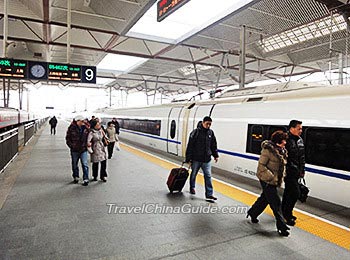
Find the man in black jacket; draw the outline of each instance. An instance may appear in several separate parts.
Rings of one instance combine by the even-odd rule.
[[[282,212],[287,224],[294,226],[295,224],[296,217],[292,215],[293,209],[300,195],[300,192],[298,183],[298,179],[304,177],[305,171],[305,150],[303,141],[300,136],[302,133],[302,122],[297,120],[291,120],[289,124],[289,137],[287,141],[286,148],[288,152],[288,156],[286,168],[286,175],[284,179],[285,183],[285,187],[282,202]]]
[[[72,170],[73,174],[72,175],[74,179],[74,183],[79,183],[79,172],[78,161],[80,160],[82,165],[83,173],[83,186],[87,186],[89,182],[89,169],[88,164],[87,143],[88,131],[84,124],[84,117],[79,115],[74,118],[74,119],[68,129],[66,135],[66,143],[70,150],[71,157],[72,163]]]
[[[209,116],[206,116],[196,129],[191,132],[188,143],[186,153],[186,162],[191,163],[192,172],[190,178],[190,193],[195,195],[195,180],[198,172],[201,167],[204,175],[205,183],[205,195],[207,199],[216,200],[217,198],[213,196],[213,189],[211,179],[211,156],[213,156],[216,163],[218,161],[218,157],[217,144],[216,139],[214,133],[210,128],[212,120]]]
[[[53,116],[49,121],[49,123],[51,127],[51,135],[54,134],[54,135],[56,134],[56,130],[57,122],[58,122],[55,116]]]

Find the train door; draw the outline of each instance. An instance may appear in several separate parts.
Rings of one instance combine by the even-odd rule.
[[[178,152],[180,143],[181,145],[179,131],[180,133],[180,115],[183,109],[183,107],[174,107],[170,110],[168,118],[167,145],[167,152],[173,154],[178,155]]]
[[[189,129],[189,134],[193,129],[197,128],[197,124],[206,116],[210,116],[211,114],[212,108],[213,110],[214,105],[202,105],[198,107],[198,108],[195,112],[193,119],[193,125],[188,127],[192,127],[192,129]],[[214,118],[213,120],[215,120]]]

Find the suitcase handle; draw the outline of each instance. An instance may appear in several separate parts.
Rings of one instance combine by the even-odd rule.
[[[186,162],[184,161],[183,160],[181,167],[182,169],[183,167]],[[190,168],[190,163],[188,163],[188,169],[187,170],[189,171],[191,167]]]

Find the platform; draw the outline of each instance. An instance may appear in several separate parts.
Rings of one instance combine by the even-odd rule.
[[[90,183],[88,187],[72,183],[69,151],[64,139],[68,123],[59,120],[57,135],[51,136],[47,127],[36,135],[0,177],[1,188],[0,199],[0,259],[186,259],[349,259],[350,234],[348,229],[302,212],[297,212],[298,220],[297,226],[291,228],[291,235],[287,238],[279,236],[275,229],[275,222],[269,211],[259,217],[260,224],[252,224],[245,218],[244,209],[256,198],[254,194],[218,180],[214,182],[215,195],[219,198],[216,204],[204,201],[204,191],[201,178],[198,178],[197,195],[189,195],[187,184],[181,194],[170,194],[165,184],[169,170],[175,164],[128,146],[123,146],[122,151],[114,153],[114,157],[107,163],[108,183],[98,182]],[[220,210],[229,209],[233,214],[215,213],[196,213],[199,209],[204,210],[210,208]],[[185,212],[177,212],[181,207]],[[148,212],[140,213],[147,208]],[[188,215],[189,210],[195,211]],[[160,208],[157,213],[156,207]]]

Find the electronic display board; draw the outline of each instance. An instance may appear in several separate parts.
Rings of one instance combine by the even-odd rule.
[[[81,66],[77,65],[66,64],[52,63],[48,63],[48,80],[67,81],[80,82],[81,80]]]
[[[18,60],[2,58],[0,60],[0,77],[8,78],[21,79],[26,79],[27,77],[28,69],[27,62],[22,60]]]
[[[85,83],[96,84],[96,80],[97,74],[95,66],[85,66],[68,64],[54,63],[50,63],[38,61],[14,60],[15,59],[0,58],[0,78],[20,79],[41,80],[63,81],[72,82],[80,82]]]
[[[168,16],[182,6],[190,1],[191,0],[160,0],[157,4],[157,21],[159,22],[166,18]]]

